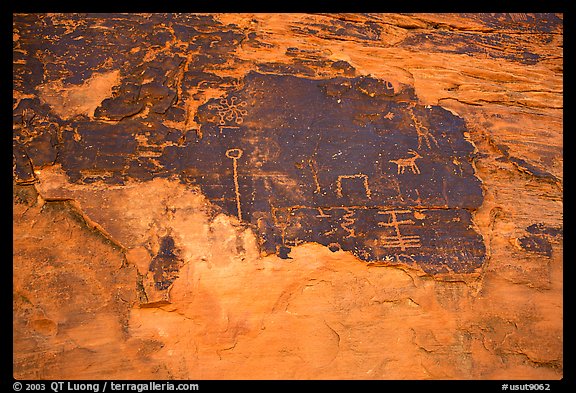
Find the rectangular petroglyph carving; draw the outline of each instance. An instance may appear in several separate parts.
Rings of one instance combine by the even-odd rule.
[[[371,198],[371,191],[369,187],[368,180],[368,176],[364,174],[356,174],[352,175],[339,175],[337,179],[336,186],[336,192],[338,197],[343,197],[343,191],[342,187],[343,183],[343,179],[347,181],[351,179],[361,179],[366,197],[369,199]]]

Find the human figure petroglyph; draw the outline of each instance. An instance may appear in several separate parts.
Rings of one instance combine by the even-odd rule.
[[[418,149],[422,149],[422,142],[424,141],[427,147],[430,149],[432,148],[431,140],[438,148],[438,143],[434,136],[432,135],[427,127],[423,126],[421,121],[417,118],[413,111],[414,104],[412,103],[408,108],[408,112],[412,120],[417,133],[418,139]]]
[[[318,178],[317,170],[315,161],[312,159],[308,159],[308,164],[312,174],[315,186],[315,190],[314,193],[320,193],[321,191],[321,187]]]
[[[419,158],[423,157],[413,150],[407,150],[413,156],[406,158],[402,158],[395,160],[390,160],[388,161],[397,164],[397,173],[399,174],[404,173],[406,168],[408,168],[415,174],[420,174],[420,171],[415,161]]]

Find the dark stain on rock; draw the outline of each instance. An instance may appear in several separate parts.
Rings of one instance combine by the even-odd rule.
[[[502,27],[499,23],[497,31],[491,32],[484,32],[481,34],[471,31],[436,30],[423,32],[410,33],[399,45],[403,47],[408,47],[414,50],[422,48],[428,51],[465,54],[472,56],[476,56],[481,53],[496,59],[503,59],[530,65],[535,64],[542,59],[539,54],[526,51],[527,44],[533,44],[534,39],[541,40],[543,45],[552,39],[546,34],[537,35],[533,34],[526,34],[526,36],[514,37],[507,33],[502,31]],[[510,34],[518,34],[518,32],[513,32]],[[518,29],[518,23],[514,27]],[[521,43],[525,42],[526,46]]]
[[[502,144],[498,144],[497,147],[502,152],[503,156],[496,159],[499,161],[508,161],[512,163],[520,170],[531,175],[544,180],[549,180],[555,183],[559,183],[560,181],[557,177],[550,173],[542,169],[537,166],[530,163],[525,160],[511,155],[510,150],[508,146]]]
[[[533,235],[529,235],[521,237],[517,240],[521,248],[527,251],[543,255],[550,257],[552,256],[552,246],[549,241],[545,238],[541,236]]]
[[[371,21],[359,22],[353,22],[334,18],[327,21],[327,23],[312,23],[308,26],[315,27],[316,35],[324,37],[328,37],[334,39],[349,40],[372,41],[380,41],[383,28],[377,23]],[[298,27],[294,27],[297,31],[303,29],[307,32],[311,30],[309,27],[302,28]]]
[[[547,236],[556,239],[563,238],[563,227],[554,227],[546,225],[542,223],[537,223],[533,224],[526,228],[526,231],[532,234],[536,235]]]
[[[153,274],[156,289],[161,290],[167,290],[178,276],[179,269],[182,261],[175,253],[175,244],[174,239],[170,236],[161,237],[160,248],[156,256],[152,260],[150,264],[149,269]]]
[[[281,245],[279,245],[278,247],[277,245],[277,250],[276,254],[282,259],[292,259],[289,255],[291,249],[292,248]]]
[[[13,142],[13,171],[16,183],[21,184],[30,184],[35,182],[36,178],[34,174],[34,170],[33,165],[24,147],[16,142]]]
[[[500,30],[511,30],[519,32],[540,33],[561,33],[563,26],[563,20],[558,14],[550,13],[483,13],[473,15],[487,26]]]
[[[32,207],[37,205],[38,201],[38,197],[39,195],[36,189],[33,185],[19,185],[15,183],[13,185],[13,200],[15,204],[21,204]]]
[[[529,234],[518,239],[518,243],[521,248],[527,251],[551,257],[553,252],[552,243],[559,243],[563,237],[563,227],[555,227],[546,225],[542,223],[536,223],[527,227],[526,230]]]
[[[356,72],[356,69],[351,65],[347,62],[343,60],[338,60],[331,64],[331,67],[342,72],[344,76],[355,76]]]

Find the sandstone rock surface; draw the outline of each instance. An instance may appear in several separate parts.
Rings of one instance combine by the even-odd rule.
[[[563,377],[563,101],[562,14],[15,14],[13,18],[14,87],[13,98],[13,267],[14,377],[33,379],[558,379]]]

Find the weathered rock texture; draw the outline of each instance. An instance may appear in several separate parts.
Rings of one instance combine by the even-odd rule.
[[[548,14],[371,14],[367,15],[243,14],[186,15],[144,14],[95,15],[16,14],[13,21],[14,81],[14,297],[14,374],[16,378],[76,379],[168,378],[187,379],[557,379],[563,376],[562,347],[562,186],[562,15]]]

